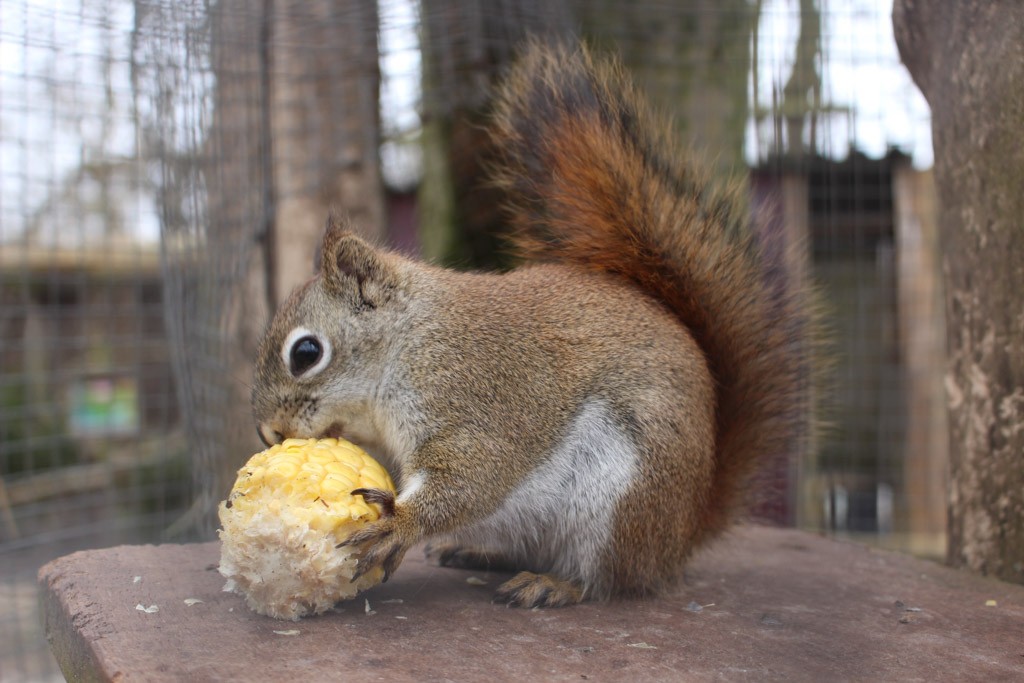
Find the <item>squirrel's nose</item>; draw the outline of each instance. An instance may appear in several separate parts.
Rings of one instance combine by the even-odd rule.
[[[262,442],[268,447],[269,447],[282,442],[285,438],[283,434],[276,430],[270,425],[266,423],[261,423],[257,425],[257,431]]]

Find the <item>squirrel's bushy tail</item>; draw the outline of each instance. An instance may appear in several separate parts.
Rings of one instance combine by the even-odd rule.
[[[759,458],[793,453],[805,433],[807,376],[802,312],[794,295],[771,281],[747,227],[749,220],[738,192],[711,181],[654,121],[620,65],[593,58],[586,50],[532,44],[511,73],[496,105],[494,137],[500,156],[495,178],[511,195],[516,244],[526,259],[569,263],[622,276],[665,304],[689,329],[705,353],[718,386],[716,480],[703,530],[707,539],[724,529],[742,504],[743,487]]]

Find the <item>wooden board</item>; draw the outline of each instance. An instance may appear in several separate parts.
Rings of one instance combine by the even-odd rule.
[[[695,560],[682,587],[670,597],[546,610],[522,610],[491,603],[492,592],[505,576],[432,567],[415,548],[391,580],[327,615],[295,622],[276,621],[250,612],[240,597],[221,591],[224,581],[214,568],[219,558],[219,544],[128,546],[75,553],[47,564],[39,572],[46,631],[58,661],[68,679],[129,682],[198,680],[247,681],[502,681],[658,680],[799,681],[875,680],[912,681],[969,680],[1024,680],[1024,587],[997,582],[920,560],[789,530],[745,526]],[[136,609],[136,605],[159,608],[150,614]]]

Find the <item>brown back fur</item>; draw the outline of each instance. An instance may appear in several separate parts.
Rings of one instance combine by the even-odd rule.
[[[770,287],[736,189],[716,183],[664,133],[653,120],[619,64],[595,60],[588,51],[532,46],[514,69],[500,95],[493,134],[502,156],[495,178],[516,199],[512,209],[518,249],[527,260],[571,264],[623,278],[664,304],[691,332],[703,352],[717,384],[715,477],[696,543],[710,539],[725,529],[742,506],[742,498],[750,474],[761,457],[795,452],[803,429],[807,368],[804,323],[797,294]]]

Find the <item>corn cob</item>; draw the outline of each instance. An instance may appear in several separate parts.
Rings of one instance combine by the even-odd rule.
[[[383,569],[374,569],[354,582],[350,581],[357,564],[352,549],[335,547],[355,530],[379,517],[378,510],[350,492],[359,488],[395,489],[387,472],[365,452],[347,441],[335,439],[290,439],[254,455],[240,470],[228,499],[219,506],[221,550],[220,573],[228,579],[224,589],[243,595],[251,610],[276,618],[296,620],[303,616],[321,613],[381,581]]]

